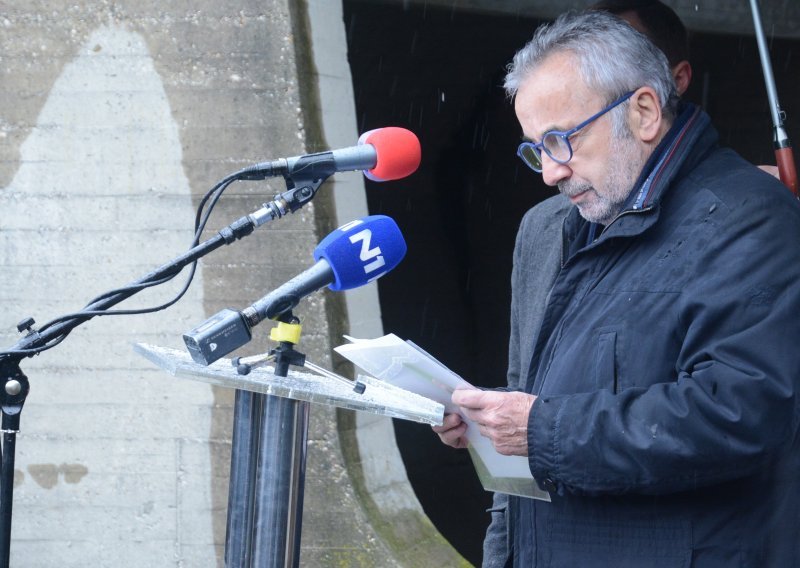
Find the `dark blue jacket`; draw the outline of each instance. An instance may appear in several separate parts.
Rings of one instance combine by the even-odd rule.
[[[800,567],[800,441],[798,437],[800,373],[800,207],[786,188],[733,153],[717,146],[717,136],[704,112],[689,108],[644,170],[649,173],[632,197],[635,201],[593,241],[588,243],[589,225],[573,210],[565,221],[563,264],[552,289],[531,362],[525,391],[538,395],[528,423],[529,464],[534,477],[552,492],[552,503],[514,498],[510,502],[514,566],[567,567]]]

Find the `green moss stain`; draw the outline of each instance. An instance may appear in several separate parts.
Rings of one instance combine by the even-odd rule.
[[[344,461],[359,501],[363,507],[371,525],[392,552],[399,563],[404,566],[444,566],[458,568],[467,568],[473,566],[457,552],[422,512],[406,510],[388,515],[378,507],[366,487],[355,432],[355,416],[353,411],[338,409],[337,414],[337,424]]]

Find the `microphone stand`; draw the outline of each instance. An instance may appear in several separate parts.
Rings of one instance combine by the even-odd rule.
[[[30,390],[29,380],[20,367],[21,360],[34,355],[46,348],[50,348],[60,343],[71,330],[98,314],[79,314],[56,323],[40,332],[33,327],[35,321],[29,317],[17,326],[19,332],[26,332],[25,336],[10,349],[0,355],[0,406],[2,410],[2,447],[0,451],[0,555],[0,568],[9,568],[10,554],[16,437],[19,432],[22,409]],[[168,279],[176,275],[184,268],[200,258],[222,246],[230,244],[250,234],[258,227],[289,212],[294,212],[311,200],[326,177],[316,170],[312,178],[298,179],[286,178],[288,189],[254,212],[239,219],[221,230],[214,236],[160,267],[123,289],[104,295],[84,308],[83,312],[103,312],[139,292],[145,285]],[[264,179],[260,178],[250,178],[245,175],[237,175],[236,179]]]
[[[299,565],[310,402],[237,389],[235,397],[225,554],[225,568],[295,568]],[[231,361],[240,375],[249,374],[251,370],[273,361],[275,377],[287,377],[290,365],[305,367],[326,377],[344,382],[358,394],[363,394],[366,387],[359,381],[352,382],[307,361],[305,355],[293,349],[300,339],[301,326],[290,310],[278,317],[278,325],[271,330],[270,338],[280,344],[267,354],[245,358],[235,358]]]
[[[224,565],[228,568],[271,567],[278,568],[299,566],[300,547],[310,402],[236,389],[235,397]],[[270,338],[280,343],[266,355],[247,359],[237,358],[231,360],[240,374],[248,374],[252,369],[274,361],[274,375],[287,377],[290,365],[305,366],[305,355],[293,349],[299,340],[301,327],[297,318],[288,310],[278,318],[279,325],[271,330]]]

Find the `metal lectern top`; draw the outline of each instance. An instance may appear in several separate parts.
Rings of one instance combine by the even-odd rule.
[[[179,350],[140,343],[134,344],[134,351],[176,377],[187,378],[219,386],[251,391],[286,398],[323,404],[434,425],[443,423],[444,405],[369,376],[359,375],[358,380],[367,386],[362,394],[353,391],[353,384],[314,374],[290,370],[287,378],[274,375],[271,367],[256,368],[246,375],[240,375],[229,359],[221,359],[206,367],[193,361],[188,353]]]

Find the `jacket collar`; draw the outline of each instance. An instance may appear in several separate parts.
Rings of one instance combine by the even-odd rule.
[[[707,114],[698,107],[689,103],[682,103],[675,122],[647,161],[621,213],[603,230],[600,238],[589,246],[612,237],[638,235],[658,220],[658,205],[676,178],[681,178],[695,167],[716,146],[718,135]],[[564,222],[564,250],[567,258],[588,244],[586,238],[591,232],[590,224],[580,216],[576,207],[572,209]]]
[[[717,141],[717,135],[710,122],[710,118],[698,107],[688,103],[683,105],[675,122],[646,163],[643,170],[623,210],[639,210],[648,208],[658,201],[678,174],[694,167]]]

